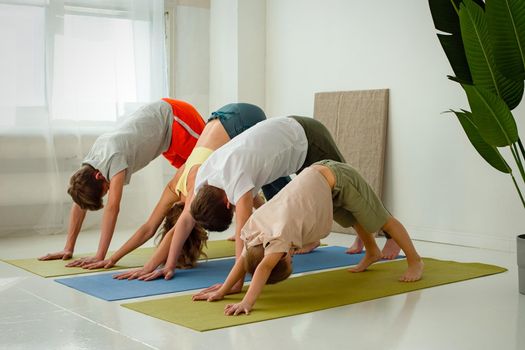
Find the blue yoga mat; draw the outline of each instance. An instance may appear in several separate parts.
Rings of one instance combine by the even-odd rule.
[[[177,270],[174,278],[170,280],[159,279],[147,282],[135,280],[117,280],[112,278],[115,272],[77,277],[57,279],[55,281],[101,299],[111,301],[157,295],[205,288],[214,284],[224,282],[235,261],[232,257],[227,259],[212,260],[198,264],[196,268],[184,270]],[[362,259],[364,253],[351,255],[345,253],[347,248],[336,246],[319,248],[308,254],[293,256],[293,272],[298,273],[354,265]],[[245,279],[249,281],[249,276]]]

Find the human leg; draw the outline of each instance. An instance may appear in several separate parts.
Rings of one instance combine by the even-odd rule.
[[[354,272],[360,272],[364,271],[372,264],[377,261],[381,259],[382,255],[373,235],[365,230],[359,223],[355,223],[354,227],[365,248],[365,255],[361,261],[354,267],[349,269],[349,271]]]
[[[382,228],[384,230],[390,234],[392,238],[399,246],[403,251],[406,257],[408,268],[399,280],[406,282],[412,282],[421,279],[423,272],[424,264],[421,258],[417,252],[405,228],[398,220],[393,217],[390,217]]]
[[[314,241],[316,242],[309,243],[298,249],[293,250],[292,253],[293,255],[298,254],[306,254],[311,252],[315,249],[320,246],[320,241]]]

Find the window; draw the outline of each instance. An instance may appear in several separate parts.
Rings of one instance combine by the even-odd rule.
[[[139,105],[164,96],[156,96],[165,91],[166,82],[165,71],[165,57],[163,46],[157,43],[164,38],[158,31],[158,16],[163,14],[156,7],[163,3],[144,0],[80,1],[29,0],[0,5],[0,44],[2,48],[0,61],[0,126],[36,126],[43,118],[54,123],[67,125],[69,121],[96,122],[115,122],[118,118],[136,109]]]
[[[20,109],[32,109],[45,106],[45,62],[44,55],[45,51],[44,42],[45,35],[43,30],[45,14],[44,8],[35,6],[21,6],[5,4],[0,4],[0,45],[2,53],[0,59],[0,126],[14,126],[16,122],[15,118]]]

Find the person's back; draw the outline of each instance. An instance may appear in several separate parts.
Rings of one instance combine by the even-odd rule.
[[[301,248],[305,245],[319,240],[329,235],[332,225],[332,217],[333,213],[331,189],[323,175],[314,168],[307,168],[274,197],[251,215],[241,231],[241,238],[247,248],[260,244],[264,246],[265,252],[270,253],[280,252],[285,253],[292,249]]]
[[[173,113],[169,104],[163,101],[158,101],[141,108],[133,114],[115,129],[98,137],[82,164],[88,164],[100,171],[108,181],[121,170],[126,169],[126,184],[130,182],[131,175],[144,167],[163,152],[169,148],[171,142],[172,124]]]
[[[259,123],[236,137],[213,153],[202,165],[198,172],[196,180],[196,193],[205,183],[225,190],[230,203],[236,204],[240,196],[252,189],[254,197],[261,187],[279,178],[296,172],[302,165],[306,156],[307,148],[307,141],[304,131],[298,123],[292,118],[282,117],[284,118],[272,118]]]

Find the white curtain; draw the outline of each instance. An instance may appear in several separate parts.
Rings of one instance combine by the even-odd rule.
[[[164,2],[160,0],[70,0],[28,0],[10,1],[0,0],[0,235],[37,232],[46,233],[65,232],[71,200],[66,192],[70,175],[77,169],[98,135],[113,128],[141,105],[168,96],[165,42]],[[158,159],[132,177],[130,185],[126,186],[117,228],[136,228],[147,216],[158,198],[163,187],[162,159]],[[101,211],[88,214],[84,228],[99,224],[101,217]]]

